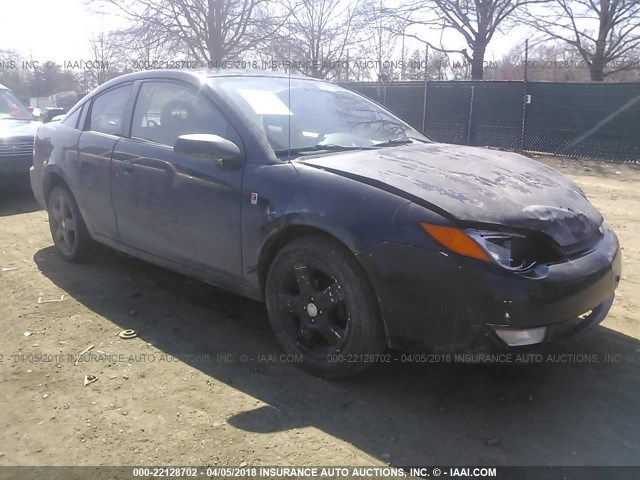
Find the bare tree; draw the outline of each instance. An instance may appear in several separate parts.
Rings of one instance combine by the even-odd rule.
[[[18,97],[24,100],[34,97],[44,97],[67,91],[78,91],[80,87],[79,77],[76,71],[62,68],[56,64],[45,64],[22,57],[17,51],[7,50],[0,50],[0,83],[11,89]],[[25,66],[27,62],[32,66]]]
[[[450,60],[447,54],[442,52],[434,51],[430,51],[427,59],[424,49],[414,49],[405,62],[406,63],[403,80],[413,81],[424,80],[426,75],[428,80],[445,81],[449,79],[451,75],[451,71]]]
[[[145,32],[154,31],[156,41],[173,52],[188,54],[193,60],[215,65],[226,59],[230,59],[258,47],[266,40],[271,38],[283,20],[266,14],[266,10],[270,0],[93,0],[116,6],[124,17],[132,22],[131,27],[122,32],[137,39],[144,37]]]
[[[363,32],[361,44],[364,56],[375,61],[376,76],[378,81],[392,81],[401,79],[404,66],[404,51],[401,51],[400,56],[401,63],[400,70],[394,68],[398,59],[397,54],[398,42],[403,36],[406,23],[401,18],[385,16],[385,10],[381,0],[378,4],[370,3],[364,11],[365,28]]]
[[[445,53],[459,53],[464,57],[465,61],[471,64],[471,79],[480,81],[483,77],[485,52],[494,35],[512,18],[514,13],[526,5],[536,3],[544,3],[549,0],[410,0],[403,3],[401,7],[387,9],[387,15],[402,19],[412,25],[430,28],[439,27],[442,32],[453,31],[460,35],[468,48],[460,48],[456,49],[446,48],[442,43],[442,37],[439,45],[435,45],[416,34],[409,35],[429,45],[432,49]]]
[[[28,72],[21,69],[20,65],[23,59],[16,51],[10,50],[0,50],[0,83],[11,89],[13,91],[20,97],[29,97],[31,92],[28,86]]]
[[[121,63],[125,70],[130,69],[152,68],[164,61],[183,59],[189,55],[189,51],[180,40],[178,36],[174,35],[167,29],[154,23],[140,21],[134,23],[123,29],[114,33],[109,37],[115,46],[116,55]]]
[[[80,90],[80,84],[78,76],[73,70],[67,69],[63,69],[58,65],[55,64],[47,67],[41,66],[34,68],[30,76],[29,83],[30,96],[35,96],[39,97],[46,96],[51,96],[61,92],[68,92],[72,91],[76,92]]]
[[[94,64],[91,68],[85,70],[83,77],[83,86],[87,91],[108,81],[120,75],[126,71],[126,66],[123,59],[123,51],[121,46],[117,41],[117,34],[101,32],[90,41],[90,48],[93,55],[92,59]]]
[[[530,25],[550,39],[559,40],[575,48],[588,67],[591,81],[603,81],[608,75],[640,67],[637,56],[632,55],[640,48],[640,0],[554,0],[545,7],[522,16],[523,21]]]
[[[528,52],[527,78],[531,81],[574,82],[583,82],[589,80],[589,71],[581,65],[585,64],[575,50],[566,48],[566,44],[557,41],[555,42],[545,42],[531,47]],[[524,46],[517,45],[500,59],[500,68],[496,69],[495,80],[522,80],[524,76]]]
[[[339,0],[288,0],[283,7],[287,20],[278,33],[278,39],[271,44],[271,54],[277,62],[289,62],[293,69],[316,78],[333,78],[343,69],[343,63],[347,61],[347,50],[356,43],[359,33],[363,28],[364,0],[356,0],[350,3]]]

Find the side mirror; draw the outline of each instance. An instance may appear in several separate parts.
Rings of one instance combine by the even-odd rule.
[[[210,134],[188,134],[179,136],[174,145],[174,151],[177,155],[210,159],[216,161],[220,168],[227,170],[236,170],[242,167],[242,155],[237,145],[226,139],[216,135]]]

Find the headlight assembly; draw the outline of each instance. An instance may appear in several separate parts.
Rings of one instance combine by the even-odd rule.
[[[497,232],[476,230],[463,230],[452,227],[421,223],[421,227],[438,242],[452,251],[461,255],[488,262],[492,261],[509,270],[520,271],[526,270],[534,266],[537,261],[532,257],[535,251],[530,240],[523,235],[512,233]]]
[[[525,236],[517,234],[497,232],[473,231],[467,234],[478,243],[491,257],[495,262],[508,269],[520,271],[528,269],[534,266],[536,262],[530,258],[527,258],[530,253],[530,244]]]

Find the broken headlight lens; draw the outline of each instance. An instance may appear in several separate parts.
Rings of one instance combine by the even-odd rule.
[[[489,262],[493,261],[506,269],[517,271],[524,271],[538,264],[557,262],[562,260],[562,253],[558,252],[553,244],[541,234],[532,231],[526,235],[505,232],[478,230],[462,230],[456,227],[438,225],[427,223],[420,223],[421,228],[440,244],[454,253],[479,260]]]
[[[472,231],[467,234],[476,241],[489,255],[495,262],[508,269],[513,270],[525,270],[534,266],[536,262],[527,257],[530,250],[530,246],[526,237],[522,235],[509,233],[497,232]]]

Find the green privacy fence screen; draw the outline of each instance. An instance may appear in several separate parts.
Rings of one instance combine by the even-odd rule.
[[[344,85],[367,96],[384,105],[406,121],[436,141],[468,145],[487,146],[543,152],[569,156],[632,162],[640,162],[640,83],[552,83],[508,81],[461,82],[430,82],[364,83],[349,83]]]

